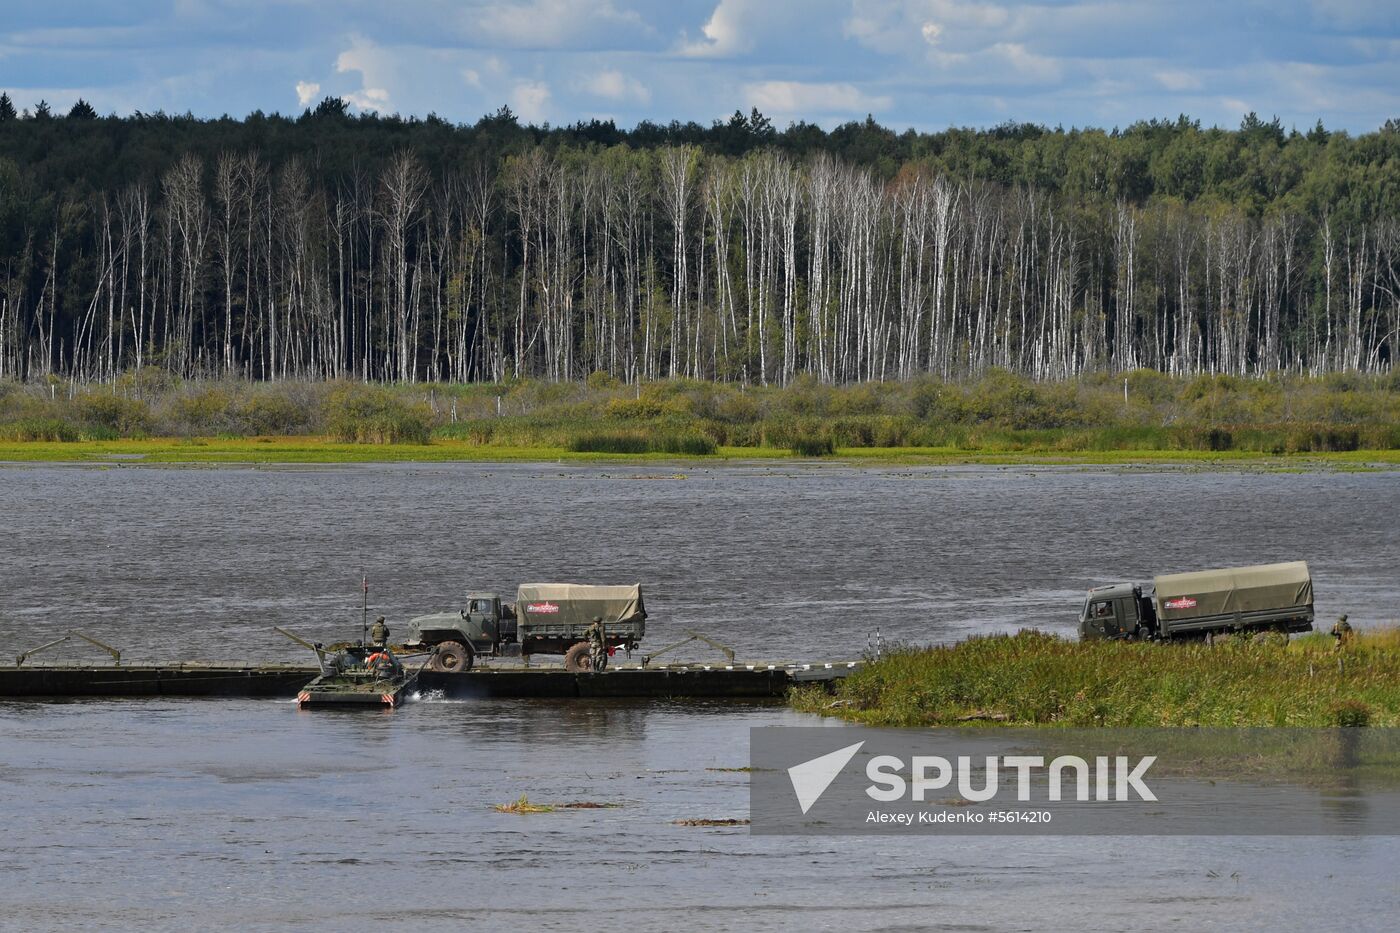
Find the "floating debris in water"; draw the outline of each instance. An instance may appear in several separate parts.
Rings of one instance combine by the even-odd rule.
[[[504,813],[536,813],[555,812],[561,810],[578,810],[617,809],[623,807],[621,803],[609,802],[581,801],[561,803],[532,803],[526,794],[522,794],[518,799],[509,803],[494,805],[493,810]]]
[[[498,812],[509,813],[532,813],[553,812],[556,808],[547,804],[534,804],[530,802],[526,794],[522,794],[518,799],[506,804],[498,804],[492,808]]]
[[[673,825],[699,827],[722,827],[750,825],[751,819],[738,819],[730,818],[728,819],[683,819],[673,821]]]

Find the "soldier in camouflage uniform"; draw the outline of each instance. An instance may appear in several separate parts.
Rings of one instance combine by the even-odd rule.
[[[1344,648],[1350,644],[1354,637],[1354,629],[1349,625],[1347,614],[1342,614],[1332,628],[1331,633],[1335,640],[1335,647],[1338,649]]]
[[[607,655],[605,631],[601,616],[595,616],[587,631],[587,636],[590,647],[590,653],[591,669],[595,671],[602,671],[607,666]]]
[[[385,618],[380,615],[376,620],[370,631],[371,644],[375,647],[382,648],[386,646],[391,633],[385,622]]]

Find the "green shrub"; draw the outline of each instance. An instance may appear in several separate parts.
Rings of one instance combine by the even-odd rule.
[[[833,415],[875,415],[884,411],[884,401],[891,387],[883,383],[861,383],[844,387],[835,393],[827,407],[828,412]]]
[[[309,404],[295,401],[275,391],[265,390],[254,393],[238,407],[237,418],[246,433],[256,435],[272,435],[293,434],[308,426]]]
[[[740,392],[731,392],[718,400],[715,406],[714,417],[718,420],[732,424],[750,424],[758,420],[760,415],[759,406],[756,400],[750,395]]]
[[[5,423],[0,425],[0,438],[11,441],[73,442],[80,439],[80,431],[73,425],[64,419],[53,417],[28,417]]]
[[[406,404],[387,389],[368,386],[342,386],[332,392],[326,402],[326,426],[332,437],[343,442],[371,444],[429,444],[431,439],[430,413],[425,406]]]
[[[648,420],[660,417],[664,410],[662,402],[651,398],[616,398],[609,401],[605,407],[605,412],[608,417],[623,420]]]
[[[922,377],[913,383],[909,393],[908,406],[910,413],[915,417],[922,420],[945,422],[957,422],[963,420],[966,415],[966,409],[961,395],[954,389],[929,377]]]
[[[81,419],[93,428],[105,428],[123,437],[144,436],[149,432],[151,421],[149,408],[144,401],[103,392],[80,394],[74,402]]]
[[[191,394],[179,396],[169,403],[168,417],[187,433],[207,434],[228,428],[229,412],[232,402],[230,394],[218,388],[207,388]]]

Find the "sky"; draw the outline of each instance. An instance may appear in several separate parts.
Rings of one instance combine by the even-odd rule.
[[[886,126],[924,130],[1028,121],[1053,126],[1125,126],[1137,120],[1187,114],[1207,124],[1234,128],[1247,111],[1304,130],[1320,119],[1327,127],[1365,133],[1400,114],[1400,0],[1041,0],[1035,3],[952,0],[86,0],[0,0],[0,85],[22,109],[44,99],[62,113],[80,96],[105,114],[144,111],[240,116],[255,110],[295,114],[329,94],[344,98],[354,109],[472,121],[507,104],[527,122],[561,124],[600,117],[630,127],[640,120],[709,122],[755,106],[780,126],[801,119],[828,127],[870,115]]]

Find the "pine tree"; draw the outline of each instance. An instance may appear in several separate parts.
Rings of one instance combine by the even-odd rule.
[[[11,99],[7,93],[0,93],[0,122],[5,122],[16,119],[17,115],[15,108]]]
[[[91,120],[96,119],[98,115],[94,108],[87,102],[80,97],[75,103],[67,114],[67,118],[71,120]]]

